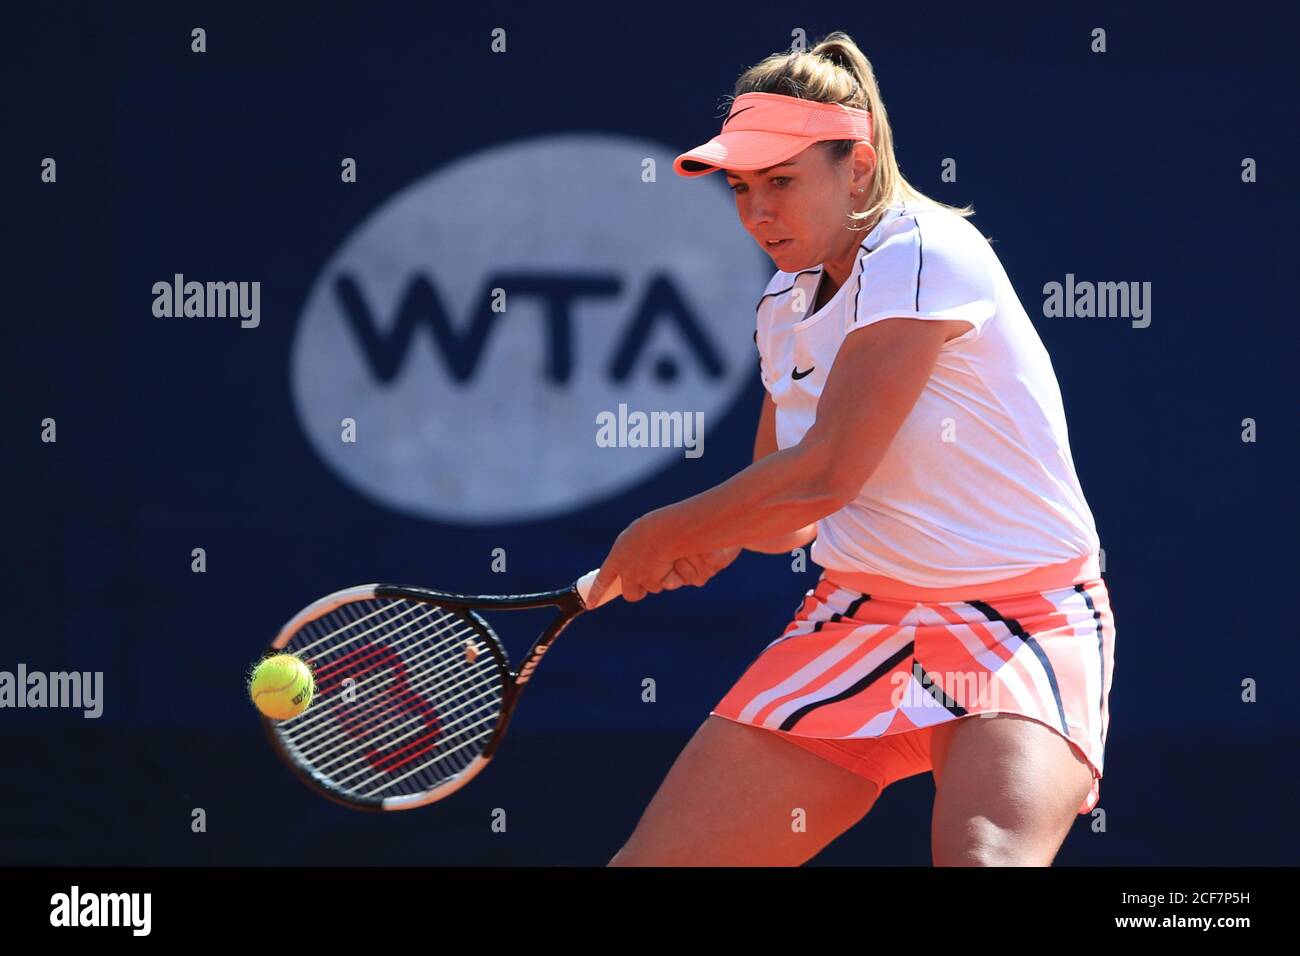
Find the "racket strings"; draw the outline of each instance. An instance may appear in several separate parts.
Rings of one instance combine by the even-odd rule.
[[[340,651],[346,646],[390,624],[389,638],[396,640],[401,638],[399,629],[390,627],[408,611],[385,622],[361,632],[314,657],[305,658],[312,666],[318,687],[329,687],[327,683],[335,673],[339,673],[344,660],[338,657],[326,661],[325,654]],[[292,721],[296,722],[295,731],[303,732],[313,724],[325,721],[328,716],[325,712],[309,710]],[[368,687],[375,681],[379,681],[383,676],[382,672],[373,677],[358,681],[344,670],[338,680],[340,684],[349,679],[353,681],[349,688],[353,694]],[[426,610],[422,618],[412,618],[404,627],[432,618],[439,620],[443,619],[427,606],[414,606],[411,611]],[[352,660],[354,664],[364,663],[365,658]],[[458,635],[473,631],[467,628],[457,632]],[[432,632],[431,636],[436,637],[442,634],[441,630]],[[371,659],[377,657],[378,651],[370,651]],[[346,628],[333,632],[334,636],[342,633]],[[311,646],[317,646],[322,642],[316,641]]]
[[[421,732],[423,722],[418,715],[392,725],[390,714],[405,705],[401,701],[372,715],[363,727],[353,726],[352,730],[369,729],[387,722],[389,726],[371,741],[355,744],[347,750],[329,746],[333,739],[326,734],[308,738],[308,742],[324,741],[326,746],[312,750],[298,737],[300,753],[321,771],[337,775],[355,766],[364,766],[364,752],[375,743],[381,743],[388,749]],[[500,707],[496,707],[498,682],[494,676],[488,676],[476,683],[463,685],[462,694],[470,695],[479,690],[483,693],[467,697],[453,708],[443,710],[445,714],[458,710],[466,711],[453,720],[442,722],[442,753],[434,762],[441,760],[460,749],[448,750],[447,745],[458,738],[480,730],[484,718],[491,717],[493,724]],[[427,691],[433,681],[413,688],[416,693]],[[348,764],[340,763],[350,757],[354,758]]]
[[[318,701],[301,716],[277,725],[277,730],[297,760],[340,789],[370,797],[425,792],[459,773],[483,750],[494,729],[502,707],[502,669],[495,655],[482,645],[476,628],[462,615],[425,603],[387,599],[367,599],[342,605],[303,627],[285,649],[311,662],[318,681]]]
[[[455,626],[464,623],[425,606],[419,606],[421,613],[403,624],[406,633],[393,631],[394,645],[401,649],[403,665],[425,665],[434,669],[424,671],[422,676],[403,681],[404,693],[387,695],[388,708],[378,708],[368,720],[353,721],[353,730],[364,730],[367,725],[383,721],[388,710],[401,710],[407,703],[441,684],[444,689],[453,685],[446,677],[465,671],[457,649],[464,647],[461,639],[474,634],[473,628]],[[376,668],[376,675],[353,683],[350,696],[355,698],[359,692],[377,696],[376,692],[395,682],[390,670]],[[364,673],[377,655],[373,649],[363,655],[351,654],[346,661],[336,658],[320,665],[319,673],[339,672],[339,663],[346,663],[358,673]],[[429,646],[420,652],[421,641],[409,639],[422,636],[448,637],[448,630],[452,639],[444,641],[441,647]],[[461,677],[456,679],[461,696],[484,682]],[[445,622],[439,627],[413,625],[428,620]],[[489,683],[494,675],[491,669],[479,670]],[[420,667],[414,667],[412,673],[421,674]],[[388,654],[388,648],[380,648],[381,654]],[[390,619],[394,621],[405,615],[399,614]],[[405,637],[406,643],[396,643]]]
[[[305,759],[309,760],[323,772],[337,774],[357,764],[364,758],[357,756],[374,743],[382,743],[384,747],[390,748],[418,733],[421,726],[420,717],[413,717],[383,732],[382,736],[387,739],[371,741],[364,744],[358,744],[349,750],[341,751],[337,749],[308,752],[305,748],[300,751]],[[462,727],[451,733],[447,732],[455,726],[483,714],[485,708],[482,706],[454,721],[443,723],[443,745],[448,744],[466,731],[473,731],[475,727]],[[486,694],[473,700],[490,700],[490,695]],[[407,727],[412,728],[404,734],[392,736]],[[350,763],[340,766],[339,762],[354,757]],[[484,682],[478,687],[488,687],[490,682]],[[384,718],[376,717],[372,724]]]
[[[378,789],[372,790],[368,794],[379,793],[392,783],[414,777],[417,786],[431,786],[462,768],[477,751],[467,754],[460,753],[475,743],[484,733],[472,734],[454,748],[446,723],[438,730],[437,753],[433,762],[426,758],[398,776],[394,776],[397,770],[435,748],[430,742],[427,719],[431,715],[417,712],[416,717],[393,724],[393,712],[412,707],[406,702],[416,697],[413,692],[396,697],[390,694],[387,707],[372,707],[369,712],[374,719],[359,723],[352,714],[351,725],[344,728],[349,739],[364,741],[352,747],[354,752],[365,751],[363,760],[354,761],[357,771],[338,780],[338,785],[358,789],[376,781],[382,781]],[[382,731],[365,741],[365,723],[386,725]],[[441,704],[443,713],[450,713],[455,707],[447,706],[448,698],[445,692],[434,699]],[[364,773],[368,764],[379,771],[359,783],[354,778]],[[429,774],[430,763],[442,763],[452,761],[454,765]],[[490,710],[476,716],[489,716],[490,724],[495,725],[495,716]],[[335,777],[340,769],[332,764],[327,768],[317,766],[318,770],[329,769]],[[462,628],[454,631],[458,639],[470,631]],[[428,692],[427,682],[417,682],[417,688]],[[467,687],[483,685],[483,680],[460,688],[463,695]],[[399,749],[397,743],[410,738],[416,739]],[[375,760],[375,753],[381,750],[385,751],[381,760]],[[420,699],[417,710],[426,707],[427,701]],[[405,734],[398,733],[409,725],[413,728]],[[362,688],[374,695],[373,681],[369,688]],[[413,750],[418,744],[424,744],[419,750]],[[490,726],[485,732],[490,737]]]
[[[456,658],[448,662],[445,657],[435,659],[436,670],[431,671],[423,678],[406,684],[410,692],[404,697],[394,697],[394,708],[399,709],[418,694],[426,694],[440,683],[447,684],[447,678],[458,669],[464,670],[462,663]],[[495,671],[481,670],[477,681],[471,679],[462,681],[460,691],[463,698],[455,707],[448,709],[447,713],[489,700],[496,696],[491,689],[497,684]],[[323,749],[312,750],[307,744],[319,739],[332,740],[329,734],[312,734],[303,729],[307,724],[301,723],[293,729],[302,754],[316,763],[321,770],[333,770],[333,764],[322,761]],[[373,692],[393,683],[393,679],[376,677],[354,684],[352,692]],[[471,712],[443,723],[444,736],[452,728],[471,719],[475,713]],[[380,710],[360,725],[353,725],[353,730],[384,721],[388,712]],[[432,650],[420,654],[408,654],[405,660],[409,663],[421,663],[432,654]],[[327,718],[324,714],[307,711],[298,721],[309,716],[318,725]],[[453,633],[457,638],[474,633],[472,628],[465,627]],[[359,745],[344,753],[335,752],[332,756],[340,758],[363,748]],[[400,729],[400,725],[391,728],[387,733],[394,734]],[[418,723],[418,717],[409,719],[406,723]],[[486,689],[483,694],[473,695],[479,689]],[[432,633],[439,635],[445,628]],[[457,642],[456,647],[465,646]]]

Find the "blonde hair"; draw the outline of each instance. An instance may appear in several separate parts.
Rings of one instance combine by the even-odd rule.
[[[927,197],[903,178],[896,158],[890,124],[871,64],[852,38],[844,31],[834,31],[826,36],[810,50],[772,54],[748,69],[737,79],[732,99],[751,92],[783,94],[822,103],[835,103],[866,110],[872,115],[872,143],[878,158],[867,206],[863,212],[849,214],[851,219],[871,223],[890,205],[899,201],[912,201],[946,209],[963,217],[973,215],[973,206],[955,207]],[[832,164],[841,162],[852,153],[855,141],[846,139],[820,142]]]

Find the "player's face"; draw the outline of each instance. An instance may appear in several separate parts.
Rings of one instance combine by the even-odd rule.
[[[847,215],[858,186],[864,183],[860,168],[851,155],[838,163],[833,163],[824,147],[814,145],[787,161],[762,171],[724,171],[728,184],[733,190],[738,214],[743,226],[782,272],[795,272],[841,258],[856,247],[862,236],[845,228],[848,223]]]

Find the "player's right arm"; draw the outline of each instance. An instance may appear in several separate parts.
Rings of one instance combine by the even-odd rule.
[[[770,394],[765,391],[754,446],[753,461],[757,461],[778,450],[775,425],[776,407]],[[784,536],[745,544],[745,549],[757,552],[773,554],[787,553],[806,545],[816,537],[816,523]]]

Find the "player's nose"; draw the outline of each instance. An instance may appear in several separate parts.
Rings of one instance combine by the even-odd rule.
[[[769,206],[765,205],[761,207],[751,207],[741,216],[742,224],[753,237],[761,241],[761,237],[769,231],[774,218]]]

